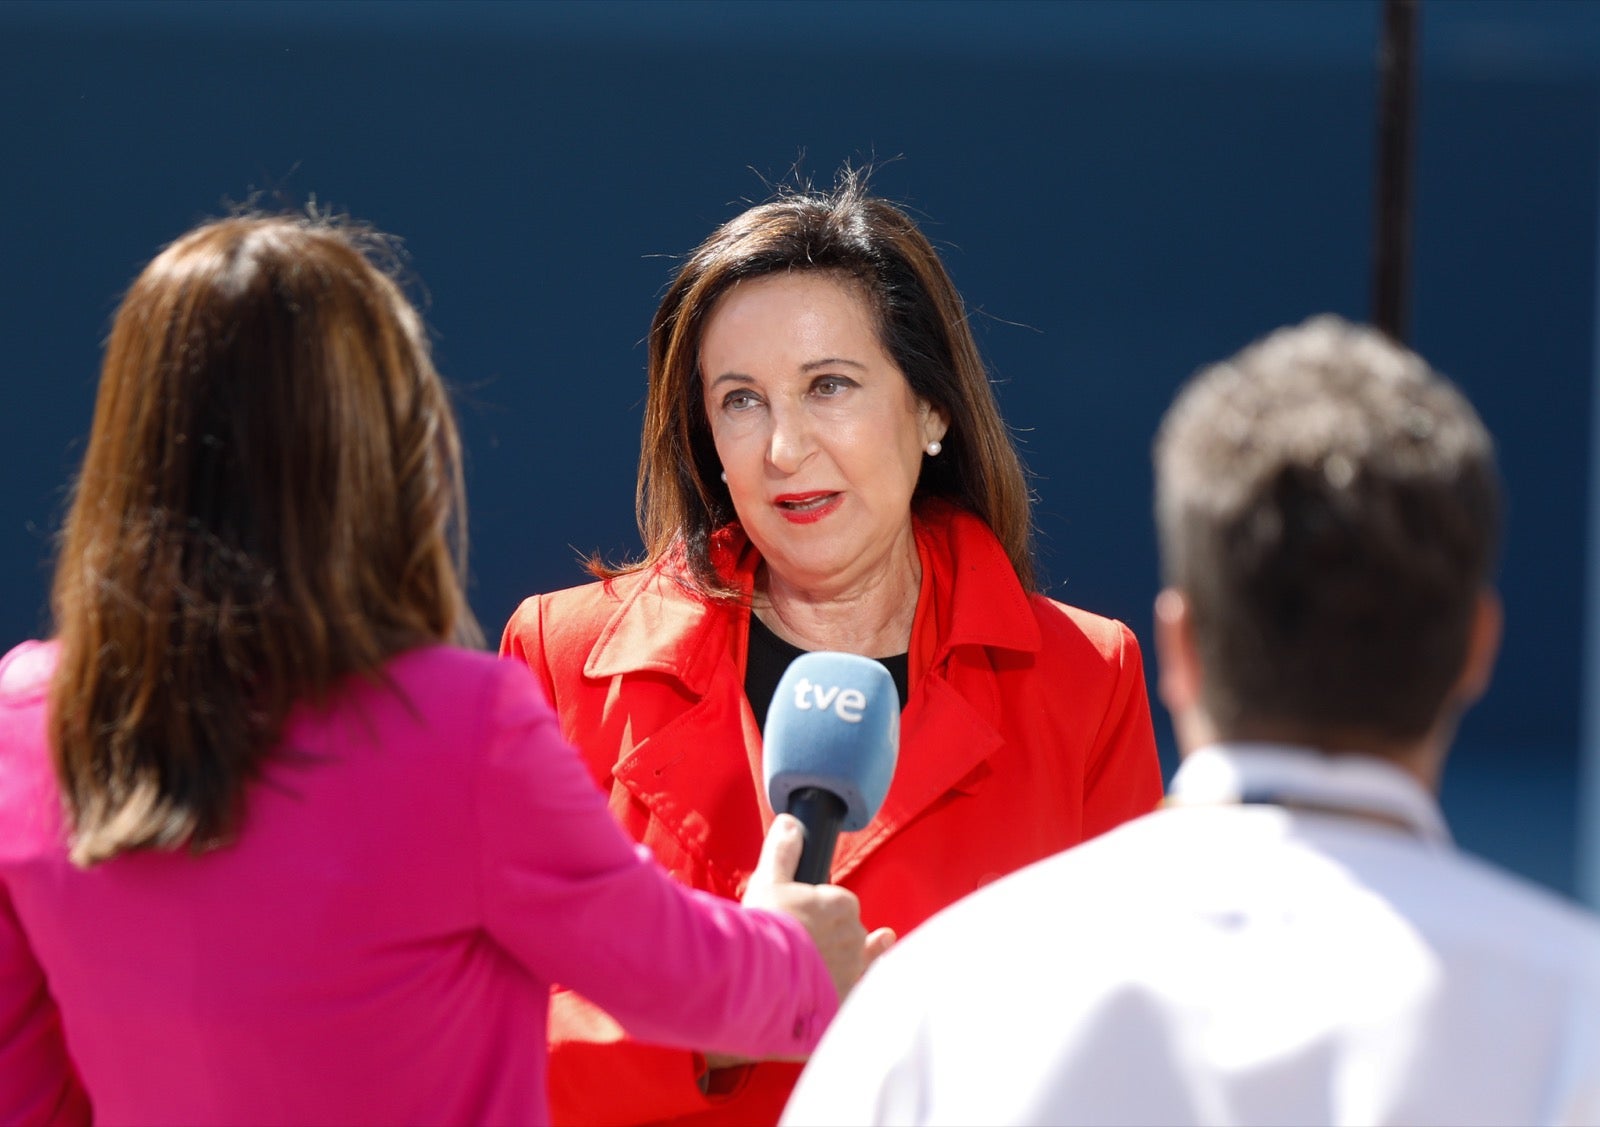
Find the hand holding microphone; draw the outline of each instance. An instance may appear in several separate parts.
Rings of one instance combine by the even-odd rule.
[[[806,929],[825,962],[841,1002],[868,967],[896,941],[893,930],[881,927],[868,934],[860,921],[859,902],[854,893],[836,886],[807,884],[794,879],[805,839],[804,829],[796,817],[780,813],[769,830],[741,901],[745,907],[781,912],[797,919]],[[713,1073],[753,1063],[749,1058],[710,1052],[704,1054],[707,1071],[701,1078],[702,1090],[709,1090]]]
[[[893,774],[898,748],[898,695],[891,676],[880,663],[855,655],[814,651],[792,661],[774,693],[764,731],[764,774],[771,806],[779,813],[769,831],[741,903],[790,914],[805,926],[826,962],[841,1001],[868,967],[896,941],[894,931],[884,927],[867,934],[860,921],[858,900],[853,893],[827,883],[838,832],[865,828],[881,805]],[[707,1053],[707,1066],[712,1071],[748,1063],[741,1058]]]
[[[764,729],[764,774],[771,806],[781,814],[763,847],[763,856],[774,850],[786,862],[790,845],[774,841],[787,814],[794,817],[804,835],[791,869],[796,881],[855,897],[828,884],[838,832],[864,829],[872,821],[887,794],[897,758],[900,702],[891,676],[881,663],[852,654],[812,651],[793,660],[775,690]],[[892,929],[880,928],[868,935],[853,975],[835,976],[841,999],[870,964],[896,941]]]
[[[833,885],[812,885],[796,881],[794,875],[802,854],[804,833],[800,822],[791,815],[780,814],[767,834],[760,857],[741,901],[746,906],[782,912],[798,920],[807,930],[828,967],[841,1001],[873,960],[894,942],[894,933],[885,927],[868,934],[860,919],[859,899],[852,892]]]

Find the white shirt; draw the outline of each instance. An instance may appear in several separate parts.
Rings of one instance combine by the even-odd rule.
[[[1600,1124],[1600,923],[1556,897],[1455,851],[1432,797],[1412,778],[1381,760],[1254,745],[1208,748],[1188,756],[1174,780],[1168,807],[995,883],[937,915],[878,962],[852,994],[805,1071],[784,1116],[784,1124],[1226,1124]]]

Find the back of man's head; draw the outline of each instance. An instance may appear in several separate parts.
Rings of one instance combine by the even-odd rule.
[[[1466,398],[1418,357],[1378,333],[1326,315],[1278,332],[1196,375],[1167,412],[1155,442],[1156,515],[1165,582],[1186,596],[1196,660],[1203,671],[1199,700],[1220,738],[1262,738],[1263,733],[1357,733],[1400,745],[1433,731],[1464,668],[1480,594],[1488,585],[1497,550],[1500,499],[1491,438]]]

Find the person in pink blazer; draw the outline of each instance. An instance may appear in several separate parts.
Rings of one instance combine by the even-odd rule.
[[[480,640],[461,590],[461,475],[456,428],[417,316],[359,231],[313,218],[242,217],[202,225],[164,250],[133,284],[112,327],[84,463],[63,534],[53,593],[54,638],[22,645],[0,660],[0,1123],[537,1123],[548,1119],[544,1075],[548,989],[559,982],[593,998],[640,1038],[758,1056],[807,1054],[855,978],[892,937],[865,934],[851,893],[792,884],[800,831],[791,818],[776,826],[744,908],[679,886],[617,828],[526,668],[461,647]]]

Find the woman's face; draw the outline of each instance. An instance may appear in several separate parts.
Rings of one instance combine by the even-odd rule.
[[[739,283],[719,300],[703,332],[700,355],[705,410],[738,518],[774,576],[803,589],[845,590],[912,555],[910,504],[927,443],[942,438],[948,424],[942,415],[918,397],[880,343],[868,301],[851,282],[818,270],[763,276]]]

